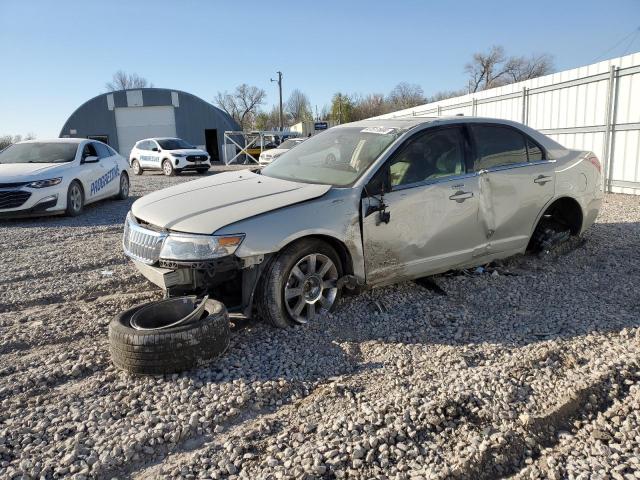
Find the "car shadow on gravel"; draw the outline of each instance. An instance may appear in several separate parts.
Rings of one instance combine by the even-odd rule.
[[[344,299],[332,316],[334,320],[327,327],[336,342],[355,342],[380,341],[388,343],[468,345],[480,345],[488,343],[510,347],[519,347],[544,341],[564,339],[598,333],[619,332],[626,328],[640,327],[640,279],[637,275],[640,259],[637,253],[640,242],[640,222],[625,223],[597,223],[586,232],[585,238],[569,251],[552,252],[541,257],[529,254],[508,259],[501,264],[496,275],[480,274],[435,277],[434,281],[445,293],[410,282],[371,291],[359,296]],[[501,267],[510,275],[500,274]]]
[[[82,214],[76,217],[69,217],[62,215],[56,215],[10,219],[6,219],[0,220],[0,229],[5,228],[23,228],[27,229],[34,228],[72,228],[81,227],[81,228],[117,225],[120,227],[124,224],[125,218],[133,203],[140,196],[131,196],[124,200],[118,200],[108,199],[99,201],[85,206]]]

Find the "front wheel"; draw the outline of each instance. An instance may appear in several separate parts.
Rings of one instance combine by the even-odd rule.
[[[162,169],[165,176],[174,176],[175,174],[175,170],[173,166],[169,160],[165,160],[162,165]]]
[[[138,161],[139,160],[134,159],[131,164],[132,170],[135,175],[142,175],[143,171]]]
[[[70,185],[67,194],[67,199],[66,214],[69,216],[77,216],[81,214],[83,210],[84,204],[84,194],[81,186],[79,182],[74,180]]]
[[[277,327],[284,328],[294,324],[303,324],[314,321],[322,314],[332,310],[339,298],[338,280],[342,275],[342,267],[339,257],[333,248],[324,242],[315,240],[303,240],[286,247],[272,262],[264,272],[257,292],[256,303],[258,316],[267,322]]]

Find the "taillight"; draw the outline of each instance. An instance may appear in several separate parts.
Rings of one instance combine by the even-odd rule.
[[[598,158],[594,154],[590,154],[586,159],[588,161],[597,169],[600,174],[602,173],[602,169],[601,164]]]

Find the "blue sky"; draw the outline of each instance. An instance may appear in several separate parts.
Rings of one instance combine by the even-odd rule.
[[[104,85],[119,68],[148,78],[155,86],[185,90],[211,102],[217,91],[232,90],[237,84],[246,83],[264,88],[268,94],[266,109],[277,102],[277,86],[269,81],[278,69],[284,72],[284,95],[299,87],[320,110],[336,91],[355,93],[388,92],[401,80],[421,85],[427,95],[443,90],[461,88],[467,83],[463,69],[473,52],[501,43],[511,55],[527,55],[538,51],[553,54],[557,71],[640,50],[640,33],[631,45],[626,41],[610,49],[640,25],[640,0],[576,1],[439,1],[397,0],[390,2],[331,0],[280,2],[153,1],[70,1],[0,0],[0,135],[34,133],[40,138],[57,136],[64,121],[81,103],[105,90]]]

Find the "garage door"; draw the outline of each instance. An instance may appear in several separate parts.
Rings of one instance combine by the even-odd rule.
[[[133,146],[138,141],[145,138],[156,137],[176,137],[174,106],[153,106],[151,107],[136,107],[116,108],[115,112],[119,149],[119,153],[127,159]]]

